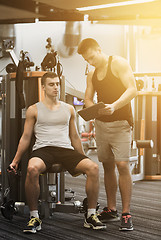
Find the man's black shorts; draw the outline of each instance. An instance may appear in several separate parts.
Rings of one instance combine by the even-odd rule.
[[[36,157],[38,157],[43,160],[46,166],[47,170],[55,163],[59,163],[73,176],[77,174],[75,171],[75,168],[80,161],[88,157],[82,154],[81,154],[76,150],[64,148],[51,146],[47,146],[47,147],[40,148],[36,150],[34,150],[31,154],[31,158]]]

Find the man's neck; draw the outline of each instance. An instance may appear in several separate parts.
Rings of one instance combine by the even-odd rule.
[[[106,68],[107,68],[108,64],[109,56],[108,56],[104,54],[103,53],[102,61],[100,65],[97,69],[98,71],[103,69]]]
[[[51,98],[47,97],[45,97],[43,101],[43,102],[46,106],[51,107],[51,108],[60,104],[60,102],[58,98],[56,97]]]

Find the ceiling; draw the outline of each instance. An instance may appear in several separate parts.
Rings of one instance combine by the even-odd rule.
[[[143,24],[157,23],[161,23],[161,0],[156,0],[152,2],[132,5],[127,6],[113,7],[104,9],[96,10],[81,12],[75,9],[82,7],[97,5],[112,3],[130,1],[128,0],[24,0],[0,0],[0,24],[26,23],[35,22],[35,19],[39,19],[41,21],[84,21],[84,15],[87,14],[89,15],[89,21],[98,21],[102,23],[132,24],[138,24],[145,23]]]

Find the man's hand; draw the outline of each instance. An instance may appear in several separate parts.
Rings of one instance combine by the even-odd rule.
[[[112,115],[113,114],[115,110],[113,104],[104,104],[107,106],[105,108],[99,109],[98,113],[101,115]]]
[[[7,169],[8,172],[14,172],[12,173],[17,174],[18,164],[12,162]]]

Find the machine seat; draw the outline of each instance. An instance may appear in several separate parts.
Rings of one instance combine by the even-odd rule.
[[[48,170],[43,173],[56,173],[65,172],[66,170],[67,169],[63,168],[62,164],[56,163],[54,163]]]

